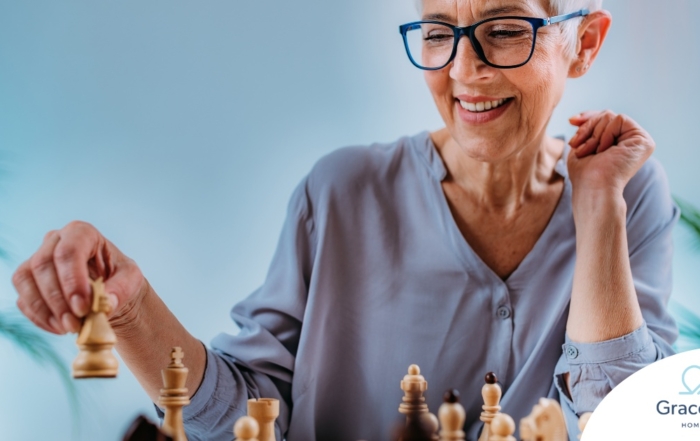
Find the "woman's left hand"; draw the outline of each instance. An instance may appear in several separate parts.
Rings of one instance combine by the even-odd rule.
[[[653,152],[655,148],[655,143],[649,134],[633,120],[626,116],[608,110],[604,111],[588,111],[570,118],[570,123],[580,128],[569,143],[573,149],[568,157],[568,169],[574,191],[578,194],[608,192],[613,195],[622,197],[622,192],[627,184]]]

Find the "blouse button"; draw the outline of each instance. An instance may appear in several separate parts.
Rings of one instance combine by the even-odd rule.
[[[566,354],[568,358],[573,359],[577,358],[579,354],[579,353],[578,349],[574,346],[570,345],[567,345],[566,350]]]
[[[500,306],[497,311],[497,315],[502,319],[506,319],[510,317],[511,313],[510,309],[506,306]]]

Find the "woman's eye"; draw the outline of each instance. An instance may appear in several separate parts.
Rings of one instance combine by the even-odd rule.
[[[426,41],[439,42],[445,41],[453,38],[453,34],[429,34],[424,38]]]
[[[493,30],[489,32],[489,37],[494,38],[500,39],[519,38],[524,37],[530,33],[529,31],[522,29],[502,29],[500,30]]]

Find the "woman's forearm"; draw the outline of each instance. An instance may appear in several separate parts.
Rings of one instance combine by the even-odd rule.
[[[128,367],[153,401],[157,402],[160,390],[163,386],[161,372],[170,362],[170,352],[172,347],[177,346],[181,347],[185,355],[183,363],[189,370],[186,386],[191,396],[195,393],[202,380],[206,363],[206,352],[204,346],[186,330],[146,281],[143,292],[119,317],[113,317],[111,321],[118,340],[116,349]]]
[[[574,214],[576,229],[577,252],[569,317],[567,325],[567,333],[573,341],[586,343],[603,341],[623,336],[640,327],[643,321],[633,282],[628,252],[626,224],[626,204],[621,194],[602,192],[574,195]]]

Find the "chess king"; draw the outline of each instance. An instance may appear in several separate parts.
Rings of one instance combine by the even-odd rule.
[[[385,439],[398,415],[396,407],[401,395],[396,383],[415,362],[432,385],[423,398],[430,409],[439,409],[442,390],[459,389],[466,417],[462,429],[472,441],[483,434],[518,438],[517,425],[492,413],[507,413],[515,422],[528,416],[541,396],[559,402],[571,441],[578,437],[577,416],[592,410],[614,386],[637,370],[671,353],[677,329],[666,308],[671,289],[672,230],[678,216],[662,166],[651,157],[656,142],[632,117],[612,111],[583,111],[569,118],[577,133],[567,140],[547,134],[547,126],[564,92],[592,70],[613,22],[600,0],[421,0],[416,19],[399,27],[392,43],[358,40],[356,44],[405,50],[405,69],[420,69],[444,126],[390,142],[340,149],[321,158],[292,193],[277,250],[261,287],[231,309],[231,317],[241,329],[237,335],[220,334],[206,347],[173,315],[137,264],[92,225],[78,220],[47,234],[36,252],[18,267],[13,277],[19,309],[40,328],[56,334],[79,331],[81,320],[94,313],[90,278],[102,277],[111,312],[98,305],[116,335],[115,349],[155,404],[160,401],[161,370],[171,362],[171,348],[178,346],[187,356],[188,376],[176,389],[186,389],[191,404],[181,409],[184,428],[189,439],[230,440],[234,422],[246,414],[248,399],[270,398],[279,401],[279,415],[274,424],[275,438],[291,441],[347,441]],[[498,410],[481,397],[485,372],[495,372],[502,391]],[[285,115],[274,106],[266,106],[271,131]],[[324,42],[323,32],[308,32],[297,46]],[[348,32],[361,32],[376,21],[343,28]],[[317,53],[318,62],[337,52]]]

